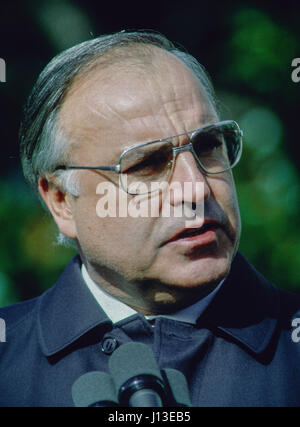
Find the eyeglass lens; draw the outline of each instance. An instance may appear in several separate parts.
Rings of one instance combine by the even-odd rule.
[[[121,159],[121,179],[123,187],[129,194],[141,194],[151,192],[151,183],[167,181],[172,167],[173,159],[173,145],[171,141],[163,141],[146,144],[140,147],[131,149],[124,153]],[[235,162],[239,153],[240,147],[240,141],[238,132],[236,127],[223,125],[223,126],[196,131],[191,137],[191,141],[193,148],[193,152],[201,167],[208,173],[219,173],[230,168]]]

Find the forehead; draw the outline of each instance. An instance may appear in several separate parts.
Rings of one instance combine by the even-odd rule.
[[[60,116],[60,124],[72,145],[72,153],[80,153],[80,157],[87,157],[83,152],[87,150],[104,149],[105,153],[112,156],[133,145],[182,133],[202,126],[217,120],[216,114],[207,97],[199,81],[185,65],[171,54],[161,53],[152,62],[143,66],[131,63],[120,66],[111,66],[104,69],[97,67],[91,72],[76,81],[71,88],[62,106]]]

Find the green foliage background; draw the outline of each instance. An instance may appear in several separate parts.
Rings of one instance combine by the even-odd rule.
[[[18,157],[18,130],[22,105],[40,71],[55,54],[76,43],[101,34],[128,29],[155,29],[186,48],[206,67],[211,76],[219,99],[222,118],[236,119],[244,132],[244,150],[242,159],[234,172],[240,205],[243,227],[240,249],[265,276],[280,287],[298,292],[300,288],[300,197],[299,174],[300,163],[299,150],[299,105],[300,83],[294,83],[291,78],[293,58],[300,57],[300,29],[298,21],[300,6],[297,2],[233,2],[215,3],[186,1],[140,3],[136,1],[105,6],[99,2],[63,0],[8,1],[2,7],[0,34],[0,56],[7,61],[7,83],[0,83],[1,142],[0,209],[0,306],[9,304],[36,296],[53,284],[65,264],[74,255],[74,250],[55,246],[56,228],[23,179]]]

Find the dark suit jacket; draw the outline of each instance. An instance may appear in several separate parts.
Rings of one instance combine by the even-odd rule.
[[[291,322],[292,318],[300,318],[300,298],[277,289],[262,277],[239,253],[233,262],[231,271],[218,294],[195,326],[160,317],[153,328],[141,314],[135,315],[113,326],[84,283],[80,272],[81,260],[76,256],[68,265],[54,287],[35,299],[1,309],[0,316],[6,323],[6,342],[0,342],[0,405],[5,406],[72,406],[71,387],[75,380],[84,373],[95,370],[108,372],[108,360],[115,346],[134,340],[149,345],[153,350],[160,367],[179,369],[184,373],[188,381],[193,406],[300,406],[300,343],[293,341]]]

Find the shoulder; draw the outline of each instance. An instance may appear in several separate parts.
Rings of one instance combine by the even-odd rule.
[[[240,308],[238,313],[244,318],[249,318],[256,322],[266,317],[279,320],[281,326],[291,325],[291,318],[300,317],[300,295],[295,292],[288,291],[283,289],[284,283],[279,283],[273,284],[268,280],[240,253],[238,253],[232,264],[227,287],[232,301],[238,302]]]
[[[283,329],[289,329],[294,326],[297,326],[298,322],[300,325],[300,295],[294,292],[287,291],[277,288],[280,304],[280,319]]]
[[[34,298],[28,300],[4,307],[0,307],[0,318],[5,325],[7,333],[16,329],[18,330],[23,329],[32,323],[36,318],[37,312],[42,301],[46,301],[45,302],[46,307],[50,303],[48,300],[53,292],[55,292],[55,288],[60,284],[58,282],[40,295]],[[62,273],[63,281],[68,280],[76,266],[80,265],[80,258],[77,256],[71,260]]]
[[[18,325],[21,322],[26,320],[26,318],[30,317],[34,311],[38,301],[40,297],[36,297],[36,298],[8,306],[0,308],[0,317],[5,323],[7,329],[11,329]]]

